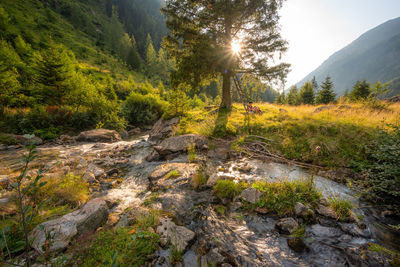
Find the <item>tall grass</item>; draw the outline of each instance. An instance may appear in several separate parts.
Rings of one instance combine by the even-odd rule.
[[[378,127],[390,131],[386,124],[400,124],[400,104],[393,104],[384,109],[376,109],[360,104],[336,105],[329,105],[324,109],[318,112],[316,108],[324,106],[312,106],[308,105],[294,106],[286,106],[262,103],[258,105],[264,114],[246,116],[242,107],[238,104],[233,105],[232,112],[225,114],[219,114],[197,109],[190,112],[185,123],[185,133],[196,133],[206,136],[222,137],[239,136],[250,134],[264,136],[272,141],[268,144],[271,151],[289,158],[325,166],[338,167],[349,167],[353,161],[361,161],[365,160],[364,145],[371,142],[378,133]],[[315,156],[315,149],[318,145],[321,149],[319,156]]]

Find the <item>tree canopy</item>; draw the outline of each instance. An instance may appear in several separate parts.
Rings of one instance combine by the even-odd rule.
[[[210,0],[201,1],[187,0],[167,0],[163,11],[167,18],[167,26],[170,30],[170,34],[165,39],[165,44],[170,54],[177,59],[177,71],[171,76],[174,85],[184,82],[196,87],[204,80],[212,77],[223,76],[222,107],[230,108],[232,103],[230,78],[237,72],[254,74],[267,81],[274,82],[285,79],[289,65],[284,63],[275,64],[273,59],[287,50],[287,43],[282,38],[279,32],[279,17],[278,10],[282,7],[283,0],[268,1],[264,0],[256,0],[252,1],[244,0],[224,0],[220,1]],[[232,42],[239,44],[241,53],[235,53],[232,48]]]

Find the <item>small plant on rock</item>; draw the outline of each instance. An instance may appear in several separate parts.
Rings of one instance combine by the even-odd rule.
[[[207,178],[204,173],[200,170],[194,175],[193,174],[192,181],[192,185],[194,189],[198,189],[199,187],[199,186],[203,185],[207,182]]]
[[[231,180],[218,180],[216,184],[213,189],[216,195],[221,198],[233,199],[235,197],[241,194],[241,193],[247,186],[247,184],[243,183],[237,183]]]
[[[170,263],[173,267],[176,263],[182,262],[183,260],[183,251],[179,250],[176,246],[173,246],[171,250],[170,259]]]
[[[337,216],[340,221],[345,221],[349,218],[351,214],[351,210],[353,207],[352,203],[346,200],[335,197],[333,197],[329,199],[330,206],[335,212]]]
[[[174,171],[170,171],[165,177],[165,179],[174,179],[179,177],[182,175],[176,170],[172,170]]]
[[[195,162],[197,160],[196,149],[195,144],[190,144],[188,147],[188,161],[191,162]]]

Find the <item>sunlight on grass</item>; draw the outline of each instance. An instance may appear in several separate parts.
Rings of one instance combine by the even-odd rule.
[[[353,161],[362,161],[364,156],[362,152],[365,144],[370,143],[376,135],[378,127],[388,130],[387,124],[400,124],[400,104],[389,105],[387,109],[373,109],[361,104],[356,104],[317,106],[306,105],[296,106],[288,106],[263,103],[258,105],[262,111],[263,115],[246,115],[241,104],[236,103],[230,113],[208,111],[197,109],[191,111],[180,126],[177,134],[190,133],[197,133],[201,135],[222,138],[240,136],[251,134],[265,137],[271,140],[269,147],[272,152],[288,158],[324,166],[348,166]],[[314,152],[316,147],[320,147],[321,151],[318,155]]]

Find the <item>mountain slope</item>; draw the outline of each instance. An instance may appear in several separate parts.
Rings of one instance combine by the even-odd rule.
[[[314,75],[318,82],[322,82],[327,75],[330,75],[335,85],[335,90],[339,95],[343,94],[346,89],[351,89],[357,80],[365,79],[369,82],[373,83],[379,80],[385,82],[394,81],[391,85],[393,94],[400,93],[400,87],[397,81],[400,77],[400,17],[384,23],[360,36],[359,38],[343,49],[335,53],[330,57],[320,66],[297,84],[297,86],[301,86],[305,81],[311,80]]]

